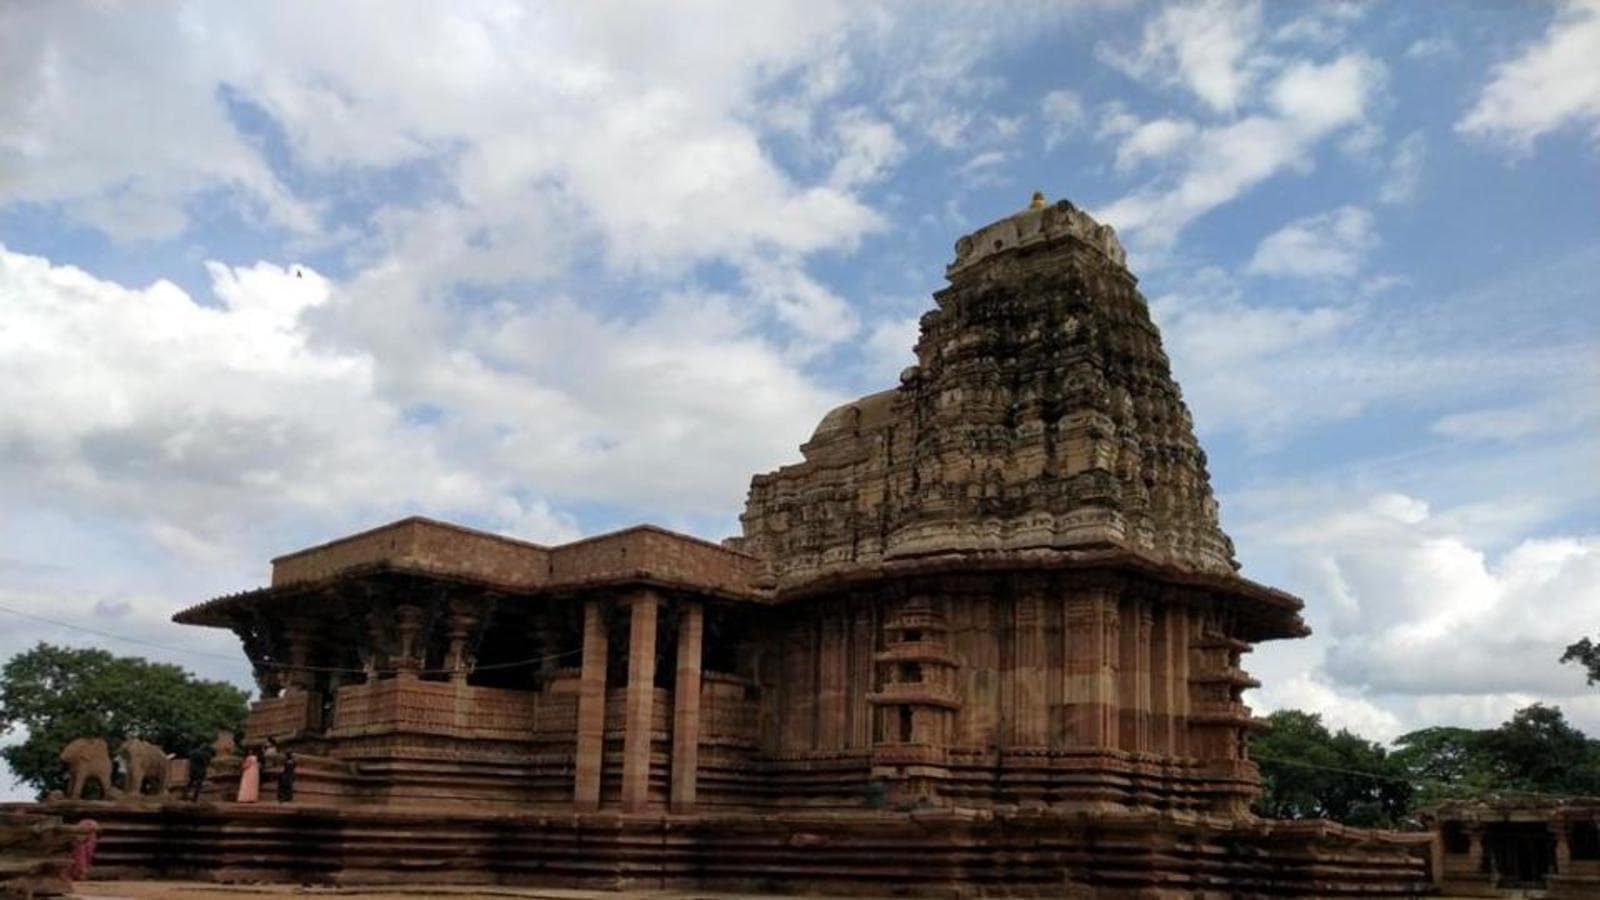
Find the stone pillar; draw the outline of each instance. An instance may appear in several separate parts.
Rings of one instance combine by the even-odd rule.
[[[1108,637],[1116,633],[1117,614],[1115,589],[1109,584],[1086,585],[1067,599],[1066,707],[1072,746],[1109,748],[1115,744],[1116,733],[1111,719],[1115,709],[1115,688],[1111,666],[1116,646]]]
[[[1148,601],[1140,596],[1125,601],[1122,605],[1119,657],[1119,745],[1121,749],[1134,752],[1148,752],[1149,746],[1151,641],[1153,628],[1152,610]]]
[[[819,690],[814,713],[815,717],[816,748],[821,749],[837,749],[845,746],[845,737],[847,690],[846,628],[847,607],[842,605],[821,610],[817,656]]]
[[[674,686],[673,717],[673,736],[670,807],[676,814],[693,812],[696,800],[700,720],[700,707],[703,648],[703,605],[697,601],[686,601],[681,608],[679,622],[677,664]]]
[[[1485,830],[1480,822],[1462,822],[1461,826],[1468,840],[1468,867],[1470,872],[1478,874],[1487,874],[1489,870],[1487,854]]]
[[[1017,596],[1014,603],[1014,652],[1010,717],[1013,727],[1013,745],[1025,748],[1042,748],[1048,745],[1048,709],[1046,703],[1046,639],[1043,600],[1036,587],[1030,585]]]
[[[444,666],[449,670],[449,679],[453,684],[465,685],[468,679],[469,667],[466,655],[466,642],[477,619],[463,609],[452,608],[447,625],[448,647]]]
[[[383,649],[386,639],[384,624],[376,613],[370,613],[366,618],[366,626],[368,645],[362,655],[364,679],[367,683],[373,683],[379,680],[379,672],[385,662]]]
[[[1190,752],[1188,726],[1192,701],[1189,682],[1191,670],[1190,645],[1191,641],[1190,610],[1184,602],[1175,602],[1169,597],[1169,610],[1171,645],[1171,656],[1173,668],[1173,698],[1172,751],[1175,756],[1188,756]]]
[[[542,690],[548,683],[553,672],[560,667],[563,661],[559,657],[559,636],[554,624],[547,613],[538,616],[530,626],[528,632],[528,640],[534,656],[538,658],[534,668],[534,683]]]
[[[1570,872],[1572,859],[1570,842],[1571,824],[1566,819],[1556,818],[1549,825],[1554,837],[1555,870],[1556,874],[1565,874]]]
[[[1152,601],[1153,625],[1150,642],[1150,749],[1160,755],[1171,756],[1176,754],[1174,739],[1174,677],[1172,651],[1173,610],[1165,605],[1155,606],[1156,601]]]
[[[584,606],[581,674],[578,701],[577,729],[574,762],[574,809],[580,812],[593,812],[599,808],[604,745],[605,705],[608,639],[604,608],[600,599],[587,599]]]
[[[878,628],[875,612],[876,599],[870,595],[856,595],[850,634],[850,640],[852,657],[846,687],[849,697],[850,730],[848,747],[859,749],[872,747],[873,709],[870,698],[874,683],[876,643]]]
[[[395,609],[399,646],[399,650],[395,663],[397,677],[415,677],[416,670],[420,668],[419,655],[422,636],[421,631],[423,612],[422,608],[412,605],[401,605]]]
[[[622,808],[624,812],[643,812],[648,803],[656,650],[656,640],[659,599],[653,591],[643,590],[630,598],[630,637],[625,712],[624,756],[622,778]]]
[[[309,660],[311,637],[309,629],[301,625],[293,625],[284,633],[288,651],[288,669],[286,681],[288,687],[309,691],[314,685],[314,676],[309,670]]]

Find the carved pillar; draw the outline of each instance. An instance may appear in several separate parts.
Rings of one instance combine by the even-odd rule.
[[[685,813],[693,811],[696,799],[700,721],[700,706],[703,647],[703,605],[697,601],[687,601],[682,606],[679,623],[677,665],[674,685],[672,771],[671,775],[670,804],[672,812]]]
[[[1036,587],[1029,585],[1022,590],[1014,600],[1014,650],[1010,719],[1013,731],[1012,742],[1014,746],[1024,748],[1040,748],[1047,745],[1048,712],[1045,699],[1046,658],[1043,601]]]
[[[815,713],[816,746],[820,749],[837,749],[845,745],[846,703],[846,668],[845,641],[847,606],[841,605],[822,610],[819,626],[819,638],[816,656],[817,660],[819,689]]]
[[[622,780],[622,807],[624,812],[642,812],[648,804],[653,710],[657,623],[659,600],[654,591],[644,590],[630,597],[630,637],[625,712],[624,754]]]
[[[409,604],[398,606],[395,611],[399,648],[397,657],[394,661],[397,677],[416,677],[416,669],[420,668],[419,653],[422,638],[421,629],[424,612],[420,607]]]
[[[466,642],[477,622],[477,618],[469,613],[466,609],[452,605],[447,623],[447,632],[448,646],[444,667],[449,670],[449,679],[453,684],[465,685],[469,675],[469,663],[466,656]]]
[[[1119,657],[1119,746],[1125,751],[1148,752],[1149,744],[1151,643],[1153,627],[1152,609],[1144,597],[1135,596],[1125,600],[1122,606]]]
[[[1173,668],[1173,698],[1172,753],[1181,757],[1190,755],[1189,722],[1192,701],[1190,685],[1191,667],[1190,647],[1191,641],[1191,619],[1188,605],[1180,599],[1169,596],[1170,651]]]
[[[1557,818],[1548,825],[1554,836],[1555,873],[1564,874],[1569,872],[1571,867],[1570,822],[1561,818]]]
[[[875,613],[876,598],[870,595],[856,595],[851,627],[851,661],[847,689],[849,693],[850,731],[848,746],[855,748],[869,748],[872,744],[873,710],[869,696],[874,682],[874,655],[877,649],[878,628]]]
[[[288,669],[286,681],[288,686],[309,691],[314,685],[314,676],[308,669],[311,638],[309,627],[304,624],[298,623],[290,626],[285,635],[288,651]]]
[[[536,617],[530,626],[528,632],[529,643],[537,660],[534,669],[534,683],[542,689],[549,681],[551,675],[561,666],[563,661],[558,657],[560,650],[559,632],[547,613]]]
[[[574,766],[575,775],[574,808],[581,812],[592,812],[599,808],[605,720],[605,698],[608,642],[604,608],[600,599],[589,599],[584,604],[582,653]]]
[[[361,654],[364,673],[364,680],[368,683],[376,682],[379,678],[379,671],[384,663],[385,628],[383,622],[376,613],[369,613],[366,618],[367,647]]]
[[[1111,720],[1115,710],[1114,660],[1116,645],[1110,638],[1116,634],[1117,622],[1116,592],[1110,583],[1086,585],[1067,598],[1067,642],[1066,669],[1067,720],[1070,724],[1071,742],[1074,746],[1107,748],[1114,745],[1117,734]]]

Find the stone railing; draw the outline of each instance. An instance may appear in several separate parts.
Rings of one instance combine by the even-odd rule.
[[[609,689],[606,696],[605,723],[604,727],[608,737],[620,737],[626,732],[626,701],[627,687]],[[670,692],[662,688],[654,687],[652,699],[652,716],[651,731],[657,734],[670,734],[672,725],[672,705]]]
[[[535,693],[402,678],[342,687],[338,690],[330,736],[342,737],[399,731],[440,734],[466,738],[525,739],[534,735],[539,697]]]
[[[701,720],[700,733],[702,740],[710,740],[723,743],[757,745],[760,735],[760,704],[751,694],[756,690],[753,682],[737,676],[706,671],[703,676],[700,711]]]
[[[312,695],[297,689],[290,689],[279,697],[262,699],[253,703],[245,725],[245,743],[252,745],[262,743],[269,737],[280,739],[297,735],[312,728],[315,711],[312,705]]]

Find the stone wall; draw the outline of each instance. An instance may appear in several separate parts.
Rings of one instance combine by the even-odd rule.
[[[277,586],[323,579],[353,568],[380,563],[469,576],[500,584],[519,587],[537,587],[548,578],[547,548],[520,541],[431,520],[414,517],[274,559],[272,585]]]
[[[641,526],[559,546],[551,551],[549,577],[552,584],[575,585],[641,576],[656,580],[740,593],[750,593],[757,565],[753,558],[714,544],[649,526]]]
[[[1000,576],[961,576],[888,585],[787,607],[775,619],[764,669],[764,755],[775,793],[787,802],[807,795],[806,780],[822,769],[892,782],[915,770],[933,781],[913,787],[917,801],[971,807],[1016,803],[1110,807],[1153,806],[1243,812],[1257,789],[1258,774],[1243,752],[1252,717],[1238,697],[1255,682],[1239,667],[1243,643],[1227,636],[1228,619],[1208,596],[1105,575],[1022,573]],[[860,786],[836,794],[842,805],[861,806],[865,790]]]

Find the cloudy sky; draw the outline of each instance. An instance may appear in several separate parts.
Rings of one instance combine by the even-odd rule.
[[[9,3],[0,7],[0,599],[0,654],[46,639],[144,653],[249,685],[232,637],[165,623],[177,607],[265,582],[270,556],[414,512],[551,542],[647,520],[714,539],[734,532],[749,474],[787,462],[830,404],[894,383],[957,236],[1020,207],[1035,188],[1085,206],[1122,233],[1194,413],[1245,573],[1305,596],[1315,638],[1258,649],[1256,707],[1301,706],[1380,739],[1426,724],[1491,725],[1540,698],[1600,734],[1600,695],[1556,659],[1566,642],[1600,628],[1600,3],[1028,5],[806,3],[591,4]],[[16,616],[17,611],[174,648],[122,643]]]

